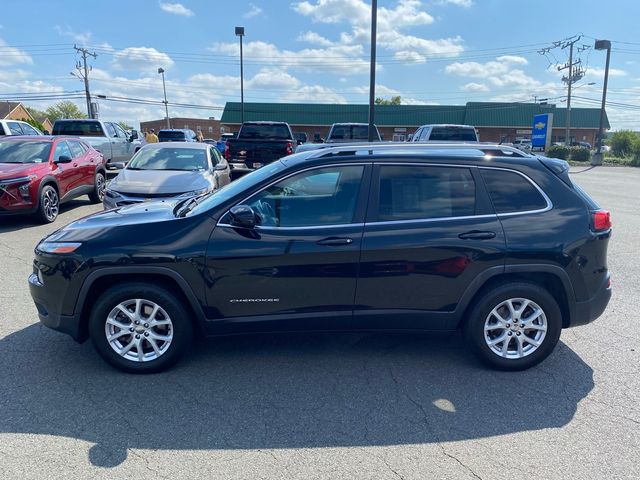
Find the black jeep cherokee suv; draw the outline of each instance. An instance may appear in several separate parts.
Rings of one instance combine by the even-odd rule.
[[[471,348],[487,365],[504,370],[521,370],[537,364],[552,352],[563,328],[588,323],[602,314],[611,296],[606,257],[611,230],[609,213],[601,209],[569,179],[566,162],[529,155],[507,147],[480,145],[369,145],[335,147],[293,155],[264,167],[215,193],[193,198],[129,206],[92,215],[65,227],[39,242],[29,285],[42,323],[82,341],[90,337],[98,352],[112,365],[128,372],[156,372],[173,365],[187,350],[193,335],[217,335],[250,332],[317,330],[453,330],[461,327]]]

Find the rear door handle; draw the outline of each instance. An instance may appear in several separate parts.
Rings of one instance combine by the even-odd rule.
[[[344,237],[330,237],[318,241],[317,244],[320,245],[332,246],[347,245],[353,243],[353,239]]]
[[[496,237],[496,233],[488,231],[480,231],[475,230],[467,232],[457,235],[461,239],[474,239],[476,240],[491,239]]]

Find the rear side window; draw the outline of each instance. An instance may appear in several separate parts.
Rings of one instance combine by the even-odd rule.
[[[520,174],[510,171],[491,169],[480,169],[483,178],[495,209],[496,213],[512,213],[532,211],[547,208],[547,201],[533,184]]]
[[[469,169],[463,168],[420,166],[382,166],[380,170],[378,221],[388,221],[445,218],[451,217],[470,216],[475,215],[475,183]]]
[[[435,140],[440,141],[477,141],[476,131],[472,128],[450,127],[433,127],[429,139],[431,141]]]

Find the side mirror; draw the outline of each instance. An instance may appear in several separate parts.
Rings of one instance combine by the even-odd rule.
[[[216,164],[214,168],[215,171],[223,171],[227,170],[227,164],[223,162],[219,162],[221,163]]]
[[[126,165],[124,162],[111,162],[110,165],[119,170],[125,169]]]
[[[232,207],[229,211],[232,221],[232,225],[245,228],[252,229],[256,226],[256,214],[250,206],[246,205],[239,205]]]
[[[66,155],[61,155],[56,161],[55,159],[55,163],[65,164],[70,163],[72,162],[72,158]]]
[[[302,139],[298,139],[297,141],[297,145],[301,145],[303,144],[303,140]]]

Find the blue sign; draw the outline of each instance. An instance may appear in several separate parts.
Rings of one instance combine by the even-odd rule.
[[[552,128],[553,114],[546,113],[548,114],[540,114],[534,116],[531,140],[532,147],[536,148],[547,148],[550,144]]]

